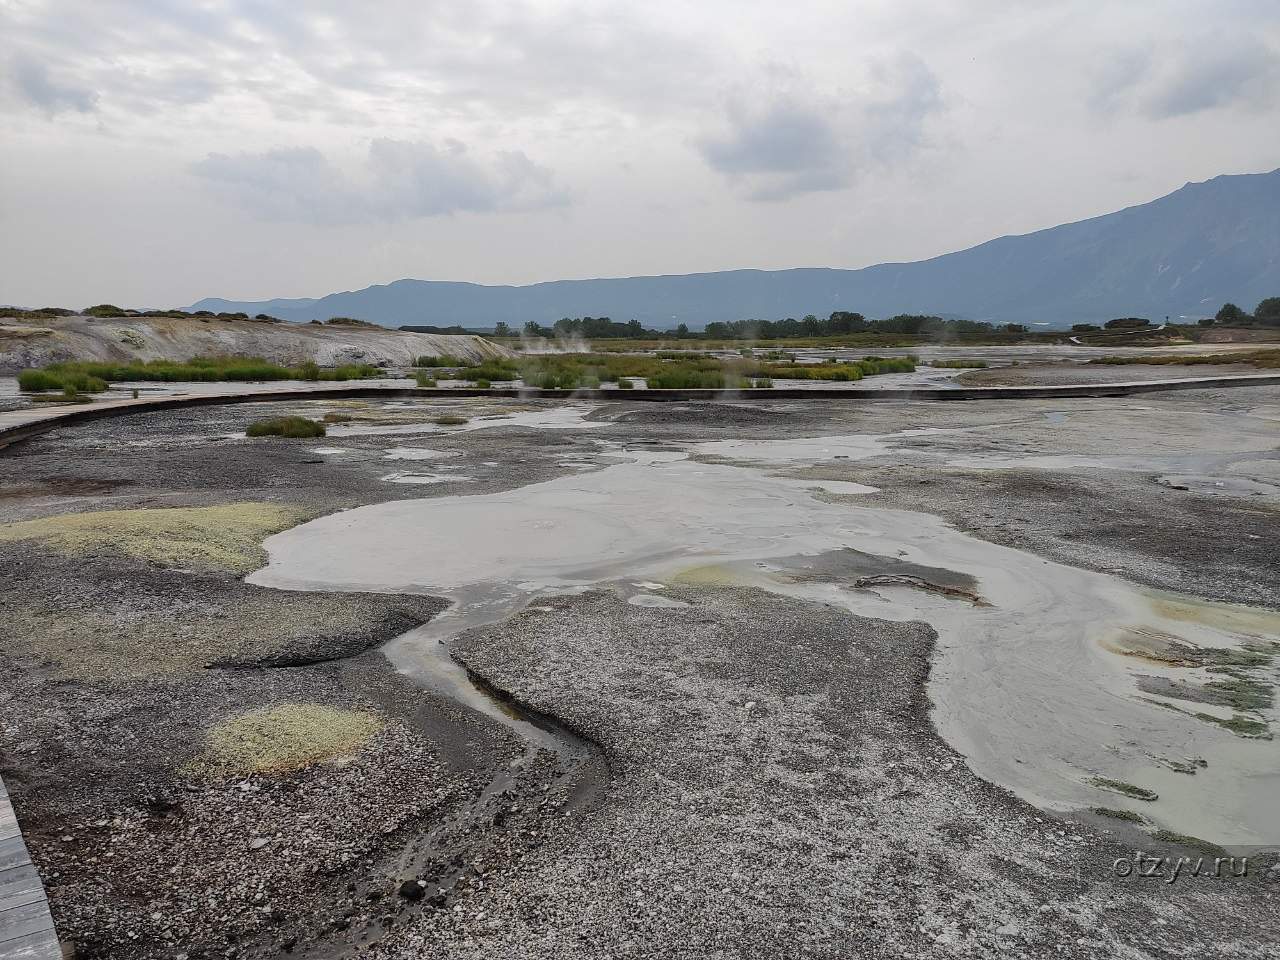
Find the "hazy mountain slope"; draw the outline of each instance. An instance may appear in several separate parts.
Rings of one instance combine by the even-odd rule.
[[[683,321],[696,328],[712,320],[783,317],[848,309],[879,317],[901,312],[938,312],[1005,321],[1096,321],[1122,315],[1197,316],[1213,312],[1226,299],[1250,308],[1263,297],[1280,294],[1280,169],[1266,174],[1227,176],[1188,185],[1163,198],[1106,215],[1019,236],[1003,237],[962,251],[915,263],[884,264],[857,270],[811,268],[775,271],[743,270],[672,276],[556,281],[520,287],[409,280],[311,299],[241,302],[207,298],[191,308],[269,313],[295,320],[350,316],[390,325],[412,323],[484,327],[501,320],[516,326],[531,318],[545,324],[562,316],[606,315],[666,328]]]

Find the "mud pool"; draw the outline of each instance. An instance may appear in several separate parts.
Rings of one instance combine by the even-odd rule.
[[[447,641],[472,627],[498,622],[550,595],[600,588],[616,591],[638,606],[669,605],[662,588],[671,583],[751,587],[886,620],[928,622],[941,639],[929,686],[935,724],[979,775],[1040,806],[1064,811],[1096,806],[1133,809],[1162,827],[1233,848],[1276,847],[1274,799],[1280,792],[1280,746],[1269,737],[1275,706],[1201,702],[1167,696],[1171,684],[1209,685],[1225,666],[1242,683],[1271,684],[1280,647],[1280,613],[1177,597],[969,536],[933,515],[859,504],[871,486],[790,477],[797,469],[885,455],[912,441],[964,431],[919,428],[890,435],[866,434],[786,440],[731,440],[647,446],[598,441],[601,468],[495,494],[399,500],[334,513],[267,539],[269,563],[248,580],[280,589],[432,593],[454,601],[450,612],[385,648],[399,670],[435,686],[464,683],[444,667]],[[563,414],[521,417],[525,426],[590,427],[568,407]],[[412,427],[373,428],[369,432],[420,432]],[[366,432],[358,427],[332,430],[333,437]],[[1125,784],[1157,797],[1140,800]]]

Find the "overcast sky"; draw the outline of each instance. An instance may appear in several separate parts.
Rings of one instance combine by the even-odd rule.
[[[756,267],[853,266],[925,257],[1150,200],[1193,180],[1280,167],[1280,3],[1275,0],[1019,0],[811,0],[617,3],[501,0],[149,0],[0,0],[0,301],[28,305],[182,306],[202,297],[316,296],[406,277],[499,283]]]

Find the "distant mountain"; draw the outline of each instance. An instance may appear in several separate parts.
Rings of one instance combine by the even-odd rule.
[[[501,320],[516,327],[531,319],[545,324],[565,316],[609,316],[617,320],[639,319],[648,327],[669,328],[683,322],[696,329],[713,320],[774,319],[850,309],[874,317],[905,313],[943,313],[1004,322],[1093,322],[1120,316],[1209,316],[1227,299],[1250,309],[1263,297],[1280,295],[1280,170],[1262,174],[1226,176],[1188,185],[1160,199],[1113,213],[1028,234],[999,238],[968,249],[919,262],[883,264],[856,270],[805,268],[774,271],[740,270],[685,275],[554,281],[521,287],[408,279],[313,299],[243,302],[212,298],[199,301],[191,309],[262,312],[294,321],[349,316],[391,326],[418,324],[486,328]]]

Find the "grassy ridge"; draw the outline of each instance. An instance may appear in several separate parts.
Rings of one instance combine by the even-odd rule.
[[[274,364],[260,358],[223,356],[198,358],[187,361],[156,360],[144,362],[119,363],[88,361],[56,363],[40,369],[23,370],[18,377],[20,389],[30,392],[70,388],[83,392],[102,392],[110,383],[147,381],[170,382],[252,382],[285,380],[338,381],[378,377],[384,372],[379,368],[365,364],[350,364],[324,369],[309,361],[289,367]]]

